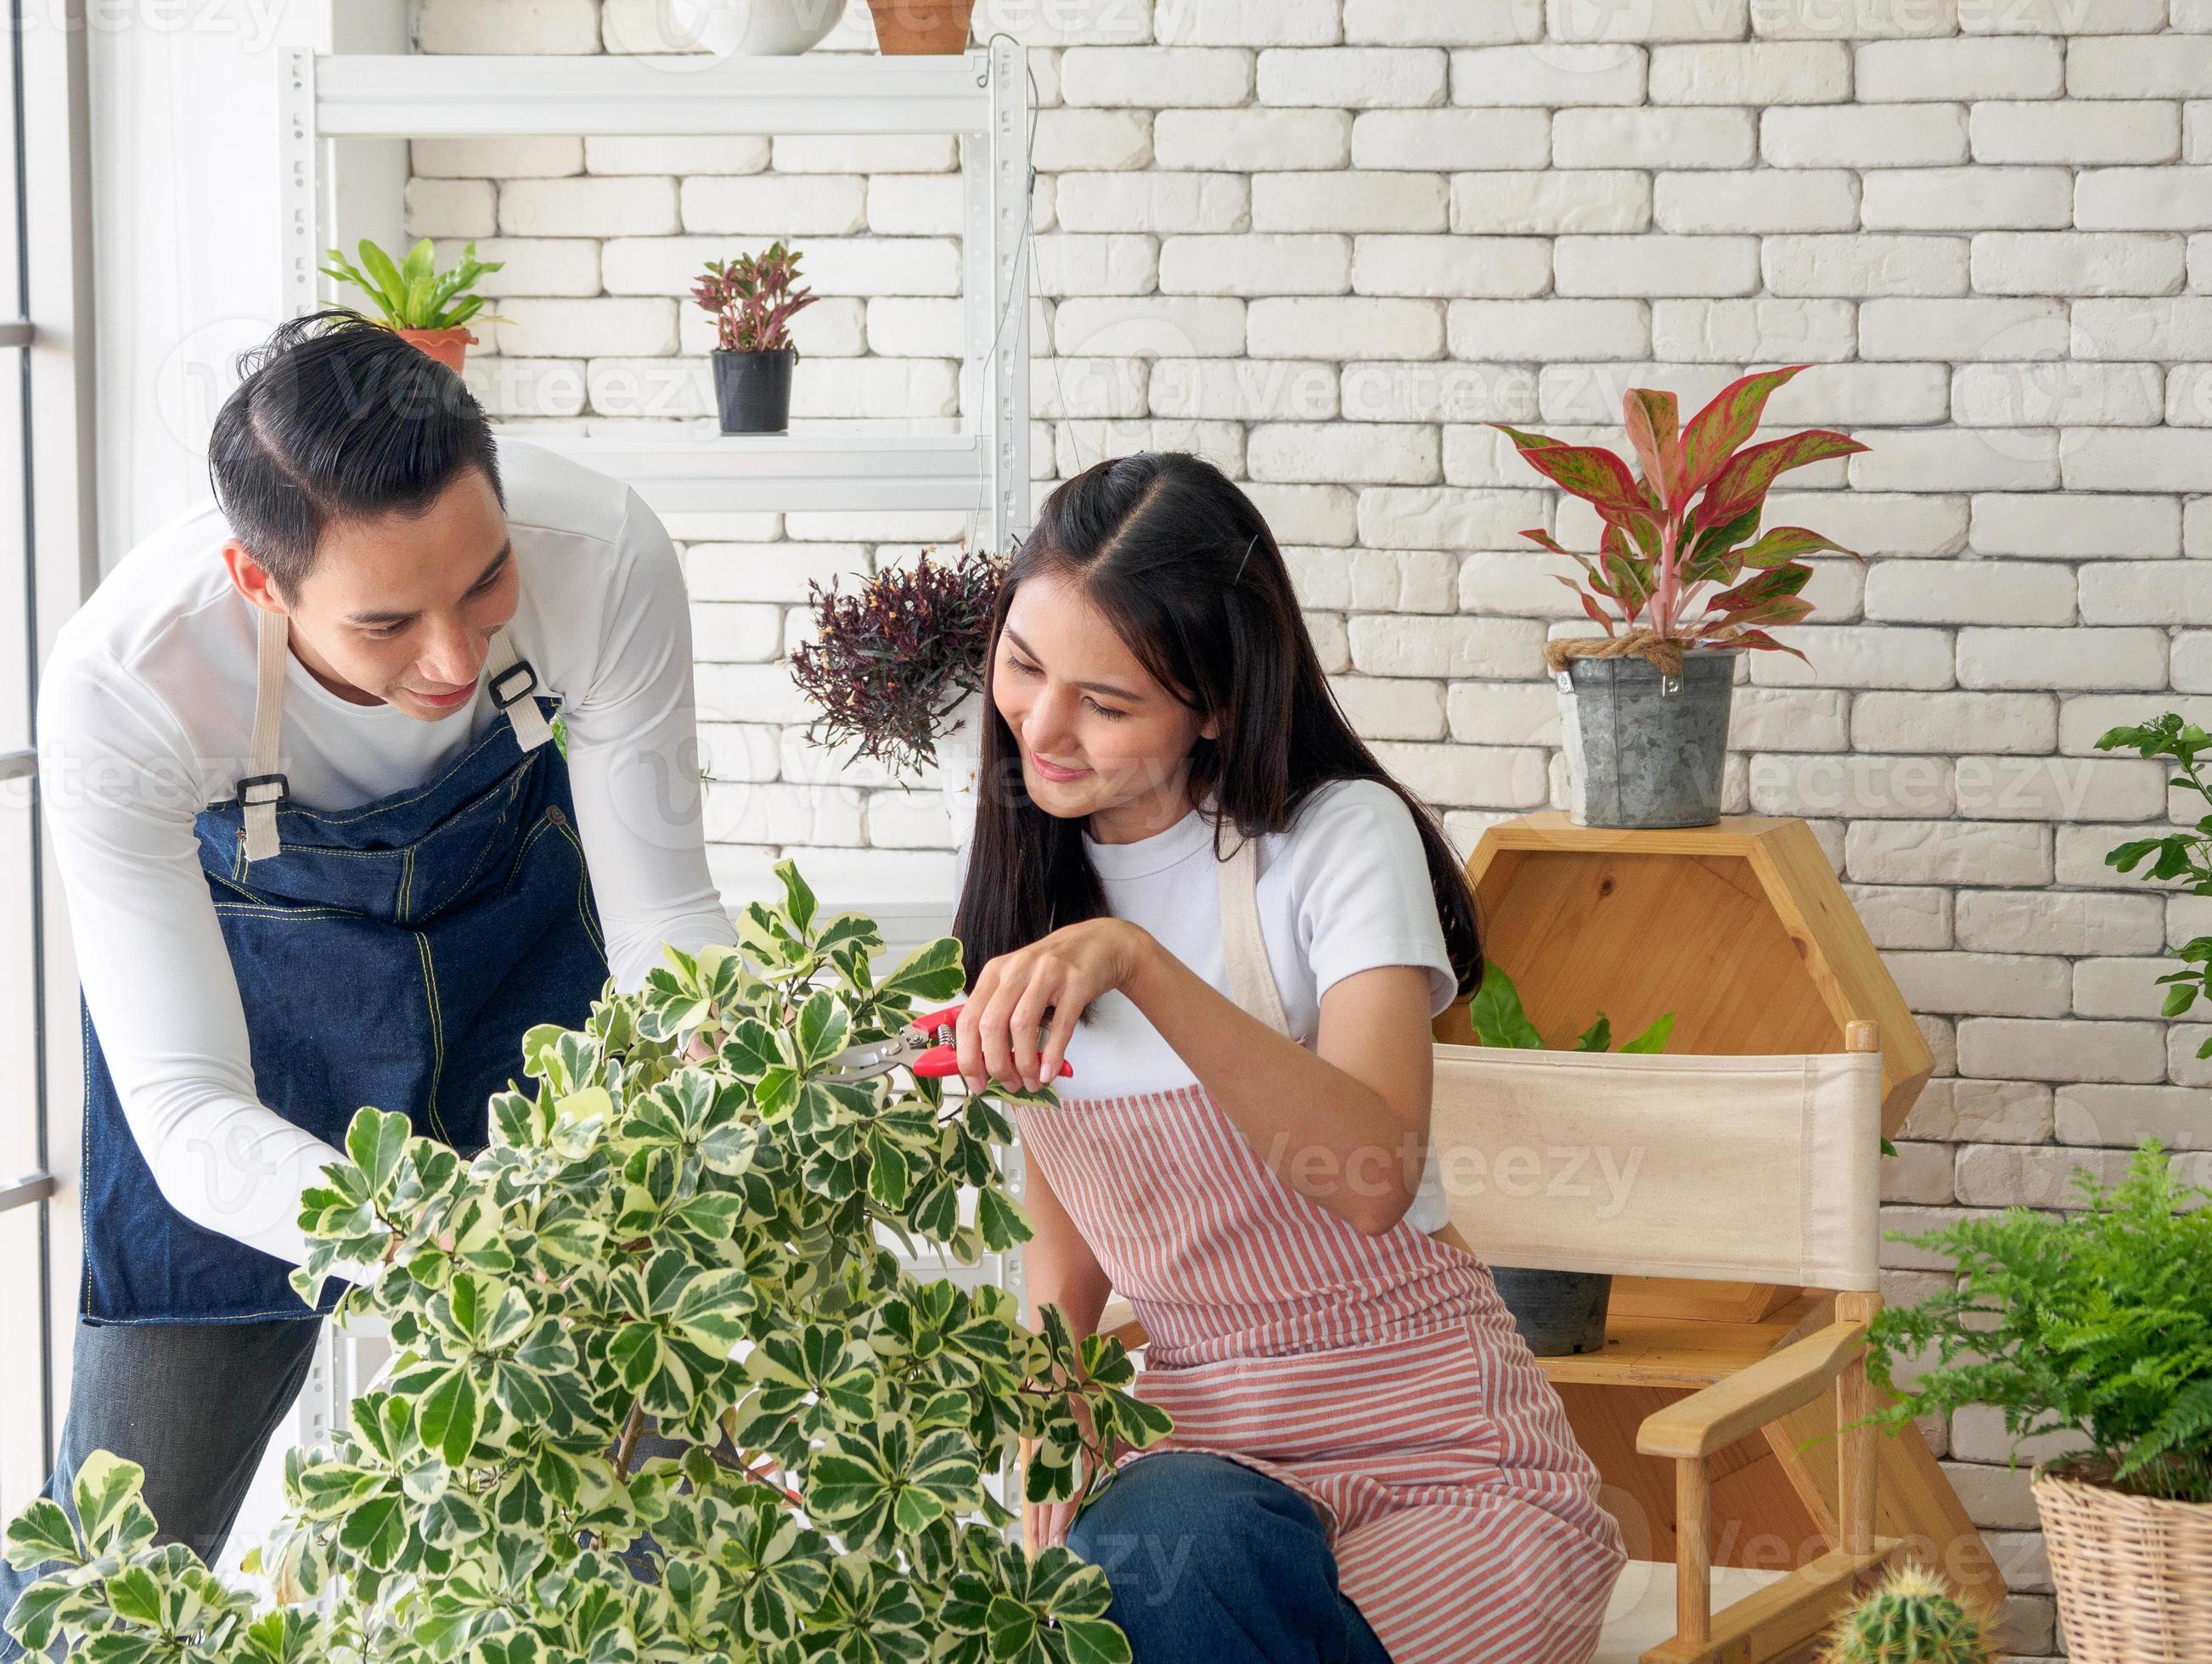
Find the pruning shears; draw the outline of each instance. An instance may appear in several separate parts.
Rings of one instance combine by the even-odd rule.
[[[842,1081],[878,1078],[901,1066],[920,1077],[942,1078],[958,1073],[955,1027],[964,1008],[964,1001],[933,1013],[915,1017],[898,1034],[847,1048],[830,1059],[818,1073]],[[1058,1072],[1060,1077],[1073,1076],[1073,1067],[1063,1060]]]

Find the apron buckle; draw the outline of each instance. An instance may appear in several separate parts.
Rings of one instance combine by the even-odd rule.
[[[273,807],[288,802],[290,797],[288,776],[281,772],[241,777],[236,783],[237,800],[244,806],[270,805]]]
[[[496,674],[490,679],[489,690],[493,701],[499,709],[505,711],[536,690],[539,685],[533,669],[528,660],[518,659],[515,663]]]

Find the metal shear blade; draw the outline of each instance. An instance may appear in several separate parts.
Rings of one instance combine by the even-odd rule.
[[[938,1060],[928,1054],[950,1047],[961,1007],[956,1005],[950,1010],[915,1018],[898,1034],[848,1047],[829,1060],[819,1072],[829,1078],[842,1080],[859,1080],[878,1078],[901,1066],[922,1072],[951,1072],[957,1066],[937,1072],[928,1066]]]

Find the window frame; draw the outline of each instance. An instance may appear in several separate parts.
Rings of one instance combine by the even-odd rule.
[[[23,522],[6,541],[21,543],[29,683],[24,692],[34,721],[37,681],[61,626],[97,585],[89,80],[85,0],[5,0],[10,28],[0,69],[12,81],[13,168],[0,209],[13,215],[14,288],[22,298],[20,317],[0,317],[0,365],[13,361],[14,375],[0,374],[0,398],[20,401],[23,454],[0,463],[23,471]],[[77,1193],[82,1091],[76,972],[58,871],[40,822],[40,788],[33,750],[0,752],[0,781],[29,779],[30,932],[37,1048],[33,1127],[37,1168],[30,1174],[0,1173],[0,1213],[35,1207],[40,1216],[38,1267],[42,1458],[49,1467],[54,1458],[72,1325],[67,1325],[81,1244],[71,1199]]]

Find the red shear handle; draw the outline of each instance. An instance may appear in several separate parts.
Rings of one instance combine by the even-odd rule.
[[[936,1039],[941,1035],[947,1037],[921,1054],[910,1066],[915,1076],[937,1078],[948,1078],[958,1072],[957,1046],[950,1038],[964,1008],[964,1002],[912,1020],[911,1027],[927,1038]],[[1073,1076],[1073,1067],[1063,1060],[1057,1074],[1062,1078]]]

